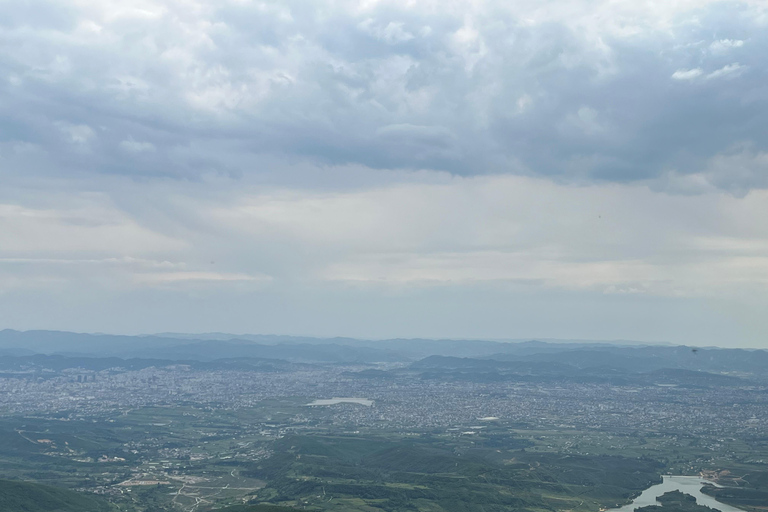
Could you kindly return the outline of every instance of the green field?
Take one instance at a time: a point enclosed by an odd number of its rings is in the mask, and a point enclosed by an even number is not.
[[[267,401],[259,407],[229,411],[190,407],[147,407],[80,421],[38,417],[8,417],[0,419],[0,477],[38,482],[79,491],[75,496],[128,512],[173,511],[202,512],[227,506],[246,507],[263,504],[343,512],[451,512],[554,511],[591,512],[623,504],[667,472],[694,474],[703,469],[731,469],[734,475],[751,474],[742,490],[721,499],[748,509],[767,485],[751,459],[766,451],[761,439],[722,440],[728,449],[713,454],[707,439],[657,433],[581,431],[573,429],[531,430],[495,422],[469,436],[449,429],[407,433],[369,429],[351,433],[335,432],[322,424],[327,409],[306,410],[304,399]]]
[[[41,485],[28,482],[0,480],[0,511],[7,512],[116,512],[118,508],[103,499],[54,487]]]
[[[581,456],[531,452],[513,447],[520,442],[512,437],[507,444],[497,438],[477,438],[471,441],[445,436],[424,435],[417,438],[326,436],[289,436],[276,443],[273,457],[254,467],[252,474],[268,481],[267,487],[258,493],[258,498],[295,506],[309,506],[317,510],[380,511],[412,510],[457,512],[475,510],[495,511],[512,510],[596,510],[607,505],[622,503],[657,479],[662,466],[655,461],[611,456]]]

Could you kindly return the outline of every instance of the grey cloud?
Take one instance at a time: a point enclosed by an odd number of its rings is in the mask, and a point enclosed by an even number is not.
[[[768,188],[768,152],[756,151],[752,146],[741,147],[737,146],[712,158],[703,173],[709,182],[716,186],[729,190],[737,195],[745,195],[752,187]]]
[[[187,13],[175,12],[170,5],[155,17],[132,16],[110,21],[88,6],[77,10],[61,1],[35,3],[36,17],[24,3],[0,6],[0,149],[19,143],[45,148],[45,154],[0,154],[17,169],[52,174],[89,172],[196,179],[209,172],[231,176],[275,172],[266,164],[276,157],[306,160],[322,165],[359,165],[376,168],[441,170],[463,175],[493,172],[524,172],[569,180],[648,181],[673,174],[714,176],[712,185],[730,190],[767,186],[756,172],[707,171],[736,145],[748,144],[757,155],[768,150],[768,95],[765,91],[768,35],[751,5],[718,3],[676,16],[669,31],[646,25],[630,36],[598,27],[586,32],[560,18],[534,24],[490,1],[467,18],[449,9],[439,12],[384,3],[366,12],[327,4],[288,1],[262,4],[204,3]]]

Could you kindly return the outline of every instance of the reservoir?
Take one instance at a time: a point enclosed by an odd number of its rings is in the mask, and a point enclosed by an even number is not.
[[[720,510],[722,512],[744,512],[743,510],[729,505],[724,504],[707,495],[700,492],[701,487],[707,483],[712,483],[700,477],[686,476],[663,476],[663,482],[647,489],[630,504],[616,509],[609,509],[609,512],[632,512],[637,508],[652,505],[657,505],[656,498],[667,492],[676,490],[693,496],[697,499],[697,504],[706,506]]]
[[[334,405],[342,403],[352,403],[361,405],[366,406],[373,406],[373,401],[368,399],[362,398],[341,398],[335,397],[331,399],[320,399],[316,400],[306,405],[311,406],[325,406]]]

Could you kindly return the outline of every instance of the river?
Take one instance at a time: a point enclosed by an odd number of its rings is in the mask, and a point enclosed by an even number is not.
[[[655,485],[647,489],[631,503],[620,508],[614,509],[610,509],[606,512],[633,512],[636,508],[645,506],[658,504],[656,498],[669,491],[677,490],[695,497],[698,504],[718,509],[722,512],[744,512],[743,510],[729,505],[724,504],[705,494],[701,493],[700,488],[707,483],[712,483],[700,477],[686,476],[663,476],[663,482]]]

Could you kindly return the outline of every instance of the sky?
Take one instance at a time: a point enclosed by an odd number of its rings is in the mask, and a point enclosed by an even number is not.
[[[768,3],[695,0],[271,0],[30,0],[0,2],[0,328],[126,333],[210,331],[321,336],[517,339],[522,338],[614,339],[768,348],[768,19]]]

